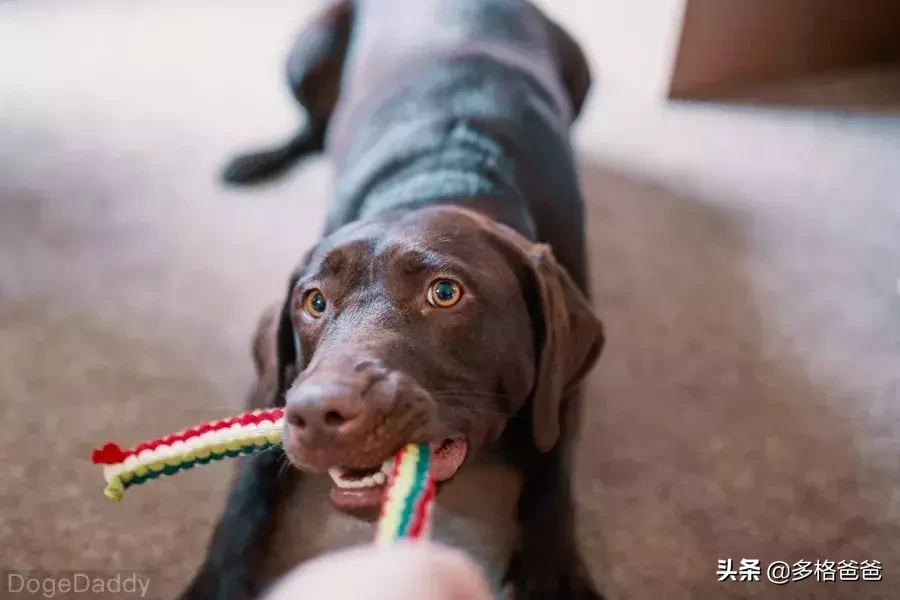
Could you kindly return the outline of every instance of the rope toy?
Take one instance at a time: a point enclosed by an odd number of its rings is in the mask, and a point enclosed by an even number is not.
[[[124,450],[111,441],[92,452],[91,462],[102,466],[105,482],[104,495],[114,501],[121,501],[127,488],[199,466],[243,455],[250,455],[281,447],[284,424],[283,407],[245,413],[225,419],[201,424],[184,431],[141,443],[133,448]],[[396,453],[386,486],[376,533],[376,544],[389,544],[398,539],[414,539],[429,537],[433,501],[435,496],[435,483],[430,473],[431,449],[427,444],[408,444]]]

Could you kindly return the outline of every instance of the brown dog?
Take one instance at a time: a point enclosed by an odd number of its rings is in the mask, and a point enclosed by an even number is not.
[[[303,129],[283,147],[238,158],[225,170],[225,180],[244,184],[279,172],[302,155],[327,149],[337,166],[336,196],[322,241],[308,253],[292,276],[284,300],[261,320],[253,350],[259,377],[250,406],[286,406],[285,455],[294,469],[286,469],[282,454],[268,453],[244,461],[200,572],[185,593],[185,598],[250,598],[295,563],[329,549],[370,540],[384,481],[383,462],[408,441],[430,443],[435,450],[434,472],[441,485],[434,528],[437,540],[465,548],[480,562],[499,593],[506,587],[518,598],[597,598],[575,545],[568,472],[578,384],[593,365],[603,345],[602,328],[588,304],[582,206],[567,130],[581,108],[590,78],[580,49],[565,33],[525,0],[359,0],[332,2],[299,37],[287,61],[290,86],[308,117]]]

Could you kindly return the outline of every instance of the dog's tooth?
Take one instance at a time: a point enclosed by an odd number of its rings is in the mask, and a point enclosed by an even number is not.
[[[374,484],[379,485],[384,484],[386,480],[386,476],[384,472],[380,471],[375,473],[372,477]]]
[[[381,472],[386,475],[389,475],[393,466],[394,458],[389,458],[382,463],[381,468]]]
[[[342,476],[344,472],[340,468],[336,467],[328,468],[328,472],[333,481],[340,486],[343,482]]]
[[[374,480],[372,476],[367,476],[361,480],[361,486],[359,487],[372,487],[374,484]]]

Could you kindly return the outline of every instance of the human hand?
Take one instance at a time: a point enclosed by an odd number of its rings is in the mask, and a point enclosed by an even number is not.
[[[493,597],[479,567],[466,555],[456,550],[425,542],[402,542],[386,548],[364,546],[325,555],[302,565],[286,576],[265,596],[265,600],[294,600],[308,598],[316,600],[489,600]]]

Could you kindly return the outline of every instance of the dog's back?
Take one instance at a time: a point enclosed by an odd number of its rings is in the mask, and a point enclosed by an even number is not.
[[[440,201],[494,203],[501,219],[530,238],[550,242],[577,280],[583,284],[583,239],[570,226],[581,221],[582,206],[568,138],[569,127],[580,109],[589,81],[587,65],[576,44],[527,0],[360,0],[354,4],[353,33],[344,64],[339,99],[331,117],[326,147],[337,168],[336,196],[329,212],[327,232],[373,212],[419,203]]]
[[[561,62],[554,33],[543,14],[526,0],[357,0],[354,5],[353,37],[344,68],[339,102],[332,119],[332,148],[340,154],[353,127],[364,121],[384,102],[415,102],[415,106],[407,107],[420,120],[434,111],[443,117],[494,115],[512,110],[506,104],[516,92],[516,87],[506,89],[505,98],[454,106],[454,97],[437,98],[438,105],[430,107],[420,102],[427,92],[422,90],[422,78],[428,79],[444,65],[463,58],[470,60],[479,58],[514,71],[519,78],[529,78],[538,91],[538,98],[522,98],[529,101],[541,100],[541,109],[563,129],[567,129],[572,119],[573,106],[561,77]],[[502,87],[487,75],[468,82],[457,79],[451,84],[449,74],[437,73],[444,76],[444,93],[453,89],[472,92],[477,83],[492,88]],[[417,98],[402,93],[405,87],[413,88]]]

